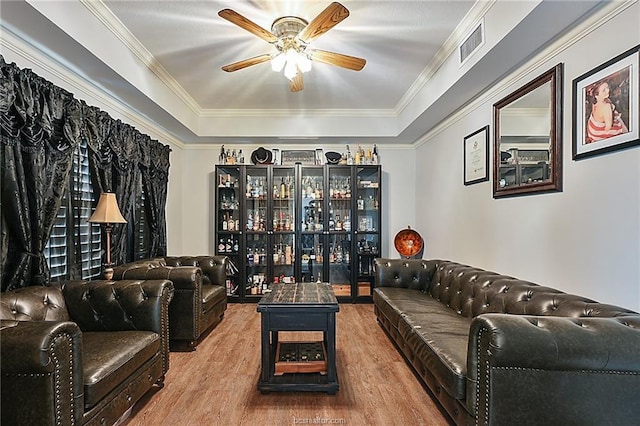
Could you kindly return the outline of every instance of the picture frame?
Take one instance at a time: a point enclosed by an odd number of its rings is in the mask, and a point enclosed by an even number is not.
[[[489,179],[489,125],[487,125],[464,137],[463,148],[464,156],[463,179],[464,185],[470,185],[490,180]]]
[[[316,150],[282,150],[280,156],[280,164],[284,166],[291,165],[299,164],[306,165],[316,165],[317,159]]]
[[[573,116],[573,161],[640,145],[640,71],[640,45],[638,45],[602,64],[573,80],[572,112]]]

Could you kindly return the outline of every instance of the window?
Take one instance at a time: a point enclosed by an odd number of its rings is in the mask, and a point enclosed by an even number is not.
[[[44,253],[49,265],[52,280],[63,279],[87,279],[99,276],[101,269],[101,229],[99,224],[91,224],[87,221],[93,211],[93,188],[90,177],[88,150],[86,140],[82,140],[78,150],[74,153],[73,164],[68,186],[63,197],[62,203],[53,226],[51,236],[45,248]]]

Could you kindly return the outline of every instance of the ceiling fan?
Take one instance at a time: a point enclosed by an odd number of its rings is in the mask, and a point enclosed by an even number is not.
[[[290,80],[290,89],[293,93],[304,89],[302,74],[310,70],[312,60],[352,70],[359,71],[366,65],[366,59],[328,51],[310,48],[310,43],[328,31],[350,15],[348,9],[338,2],[333,2],[309,23],[303,18],[292,16],[286,16],[276,19],[273,23],[270,32],[231,9],[224,9],[218,12],[219,16],[263,39],[275,47],[275,52],[260,55],[223,66],[222,71],[231,72],[251,66],[270,61],[273,70],[278,72],[284,70],[284,75]]]

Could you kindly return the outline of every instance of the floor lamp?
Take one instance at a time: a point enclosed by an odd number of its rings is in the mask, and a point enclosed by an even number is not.
[[[117,202],[116,197],[114,193],[102,193],[99,199],[98,204],[92,216],[89,218],[88,222],[93,223],[105,224],[106,242],[106,263],[103,269],[103,277],[108,280],[112,279],[114,271],[113,270],[111,260],[111,232],[114,224],[121,223],[127,223],[120,211]]]

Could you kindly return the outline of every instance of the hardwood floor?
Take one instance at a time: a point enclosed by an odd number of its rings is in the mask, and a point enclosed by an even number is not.
[[[263,395],[257,390],[260,368],[260,317],[255,304],[230,304],[223,320],[200,344],[195,352],[171,352],[170,367],[163,389],[150,391],[135,405],[129,418],[121,424],[129,426],[144,425],[238,425],[251,424],[274,425],[313,424],[385,425],[395,424],[414,425],[450,425],[448,419],[421,384],[376,321],[372,304],[341,304],[337,319],[337,365],[340,390],[334,396],[321,393],[274,393]]]

